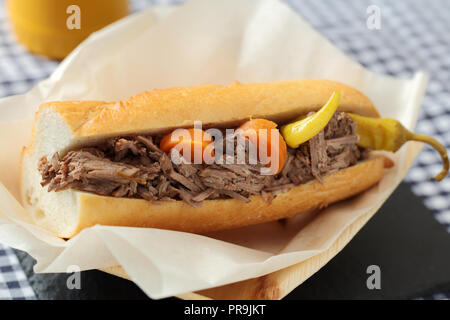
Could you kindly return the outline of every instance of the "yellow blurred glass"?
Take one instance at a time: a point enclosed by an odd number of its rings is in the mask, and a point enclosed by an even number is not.
[[[67,55],[84,39],[93,32],[125,16],[129,13],[129,5],[128,0],[7,0],[7,5],[12,27],[19,41],[28,48],[31,52],[44,55],[51,58],[62,59]]]

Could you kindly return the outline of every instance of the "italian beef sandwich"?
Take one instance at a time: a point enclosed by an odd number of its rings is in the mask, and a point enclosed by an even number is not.
[[[382,119],[370,99],[357,90],[346,85],[326,80],[293,80],[280,82],[219,85],[206,85],[152,90],[119,102],[89,101],[56,101],[42,104],[36,114],[31,142],[22,152],[21,188],[22,202],[38,225],[63,238],[70,238],[83,229],[97,224],[106,225],[158,228],[197,233],[233,228],[290,217],[314,209],[319,209],[362,192],[379,182],[386,167],[394,164],[384,157],[374,155],[371,150],[396,151],[408,139],[428,142],[440,152],[444,162],[444,170],[435,178],[442,179],[449,169],[445,149],[434,139],[409,132],[393,119]]]

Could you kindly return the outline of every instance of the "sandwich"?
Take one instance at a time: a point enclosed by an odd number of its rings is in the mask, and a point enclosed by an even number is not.
[[[315,209],[319,209],[361,193],[378,183],[382,179],[385,168],[393,165],[392,161],[371,151],[376,148],[368,142],[366,121],[379,120],[380,116],[370,99],[356,89],[340,83],[326,80],[294,80],[265,83],[233,83],[229,85],[205,85],[151,90],[119,102],[91,101],[56,101],[42,104],[36,113],[31,142],[22,152],[21,185],[22,201],[36,223],[62,238],[70,238],[85,228],[98,224],[105,225],[158,228],[197,233],[240,227],[289,217]],[[365,131],[358,132],[358,122],[364,123]]]

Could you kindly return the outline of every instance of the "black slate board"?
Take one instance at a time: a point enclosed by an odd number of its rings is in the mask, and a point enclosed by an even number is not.
[[[285,299],[410,299],[450,290],[450,234],[434,218],[432,214],[422,203],[420,199],[411,193],[409,184],[403,183],[377,213],[344,249],[323,268],[288,295]],[[40,299],[147,299],[146,295],[132,282],[98,271],[86,271],[81,273],[81,290],[68,290],[66,284],[69,274],[34,274],[32,270],[34,260],[26,253],[16,250],[17,255],[39,300]],[[370,275],[365,272],[369,265],[379,265],[381,272],[381,289],[368,290],[366,280]]]

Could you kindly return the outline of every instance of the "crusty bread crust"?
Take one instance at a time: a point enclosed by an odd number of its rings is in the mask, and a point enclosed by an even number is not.
[[[259,195],[251,196],[248,204],[235,199],[205,200],[200,208],[195,208],[182,201],[177,201],[157,204],[141,199],[119,198],[110,197],[81,192],[77,192],[79,211],[79,217],[78,224],[73,234],[59,235],[65,237],[71,237],[83,229],[97,224],[106,225],[159,228],[196,233],[204,233],[217,230],[235,228],[293,216],[317,208],[323,208],[334,202],[348,198],[365,190],[377,183],[383,176],[384,161],[383,157],[375,157],[375,158],[361,162],[356,165],[325,176],[323,184],[315,180],[295,187],[286,192],[278,194],[272,202],[268,203]]]
[[[194,121],[202,121],[204,125],[226,124],[259,117],[280,122],[288,121],[295,117],[318,109],[328,100],[334,90],[341,90],[340,111],[350,111],[364,116],[379,117],[379,114],[370,99],[356,89],[340,83],[327,80],[291,80],[266,83],[250,83],[244,84],[236,82],[226,86],[220,85],[206,85],[160,89],[145,92],[120,102],[88,101],[65,101],[49,102],[41,105],[39,112],[45,108],[53,108],[61,115],[72,130],[72,134],[78,138],[95,136],[112,135],[140,132],[147,132],[151,133],[170,129],[176,127],[186,127],[193,126]]]

